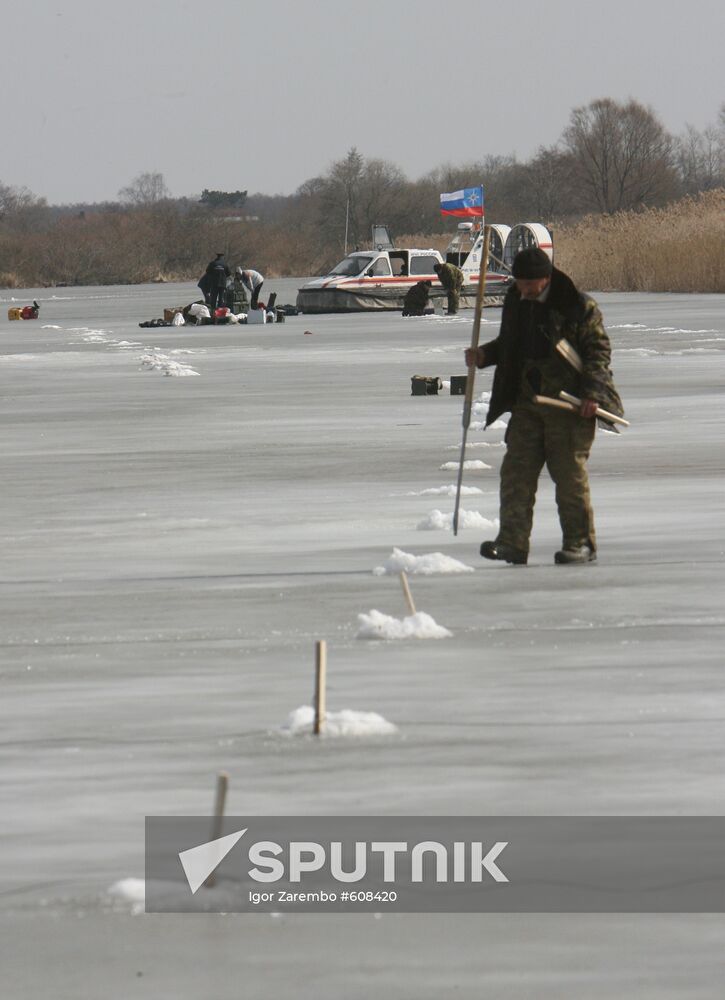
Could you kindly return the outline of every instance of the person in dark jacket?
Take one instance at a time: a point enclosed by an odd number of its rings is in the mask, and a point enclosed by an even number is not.
[[[515,281],[505,298],[499,335],[495,340],[465,352],[466,362],[481,368],[496,365],[486,427],[508,410],[512,413],[505,439],[507,448],[501,469],[500,496],[500,526],[497,539],[481,544],[481,556],[516,564],[527,563],[536,491],[541,470],[545,463],[556,488],[556,500],[563,538],[562,548],[554,556],[557,564],[587,563],[596,559],[596,540],[586,465],[595,433],[595,413],[598,406],[621,417],[624,410],[614,386],[610,366],[611,348],[598,307],[590,297],[578,290],[567,275],[553,267],[548,255],[540,248],[529,248],[516,255],[512,270]],[[535,395],[558,399],[562,389],[582,400],[578,411],[574,412],[535,402]]]
[[[427,279],[418,282],[407,291],[404,298],[402,316],[423,316],[429,305],[429,300],[432,284],[431,280]]]
[[[217,253],[215,259],[208,264],[205,273],[206,280],[203,285],[199,283],[203,291],[213,319],[215,309],[224,304],[227,278],[231,276],[231,272],[224,259],[224,253]]]

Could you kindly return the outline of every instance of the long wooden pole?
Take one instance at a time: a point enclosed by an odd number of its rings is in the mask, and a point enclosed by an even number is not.
[[[457,536],[460,501],[468,429],[470,424],[476,368],[476,362],[474,357],[473,363],[469,365],[462,419],[463,432],[452,526],[454,536]],[[490,226],[484,226],[484,234],[479,273],[479,277],[474,318],[471,341],[471,350],[473,354],[477,352],[480,334],[480,329],[485,291],[486,275],[488,264],[490,237]]]
[[[325,640],[318,640],[316,644],[316,665],[314,707],[315,712],[313,730],[314,734],[319,736],[324,728],[326,712],[326,681],[327,649]]]

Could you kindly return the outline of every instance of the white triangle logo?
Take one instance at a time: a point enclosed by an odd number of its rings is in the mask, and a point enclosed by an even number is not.
[[[240,831],[206,843],[179,853],[179,857],[193,895],[198,890],[246,832],[248,827]]]

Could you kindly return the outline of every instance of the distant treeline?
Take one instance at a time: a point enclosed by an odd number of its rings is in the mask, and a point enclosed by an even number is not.
[[[196,279],[215,252],[224,251],[230,263],[254,267],[270,277],[318,274],[350,249],[367,246],[372,224],[386,223],[394,235],[417,234],[416,239],[443,246],[454,222],[439,215],[439,193],[484,184],[487,222],[542,221],[555,230],[556,259],[587,287],[725,291],[722,269],[723,201],[725,194],[725,104],[721,107],[718,122],[700,132],[689,126],[681,137],[669,134],[652,110],[633,100],[623,104],[606,98],[572,110],[568,126],[554,145],[540,148],[530,160],[521,163],[513,156],[486,155],[478,162],[440,166],[418,180],[409,180],[394,163],[365,157],[354,147],[322,176],[308,179],[290,196],[207,190],[195,197],[172,198],[160,173],[143,173],[120,191],[118,202],[54,206],[27,190],[0,184],[0,287],[136,283]]]

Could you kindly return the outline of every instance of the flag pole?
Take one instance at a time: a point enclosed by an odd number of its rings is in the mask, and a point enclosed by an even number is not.
[[[454,536],[457,536],[460,499],[468,429],[470,424],[476,368],[476,362],[474,357],[473,363],[469,366],[466,384],[466,391],[462,417],[463,432],[452,526]],[[484,225],[483,230],[483,239],[475,310],[471,341],[471,351],[476,355],[479,340],[489,253],[490,233],[490,226]]]

